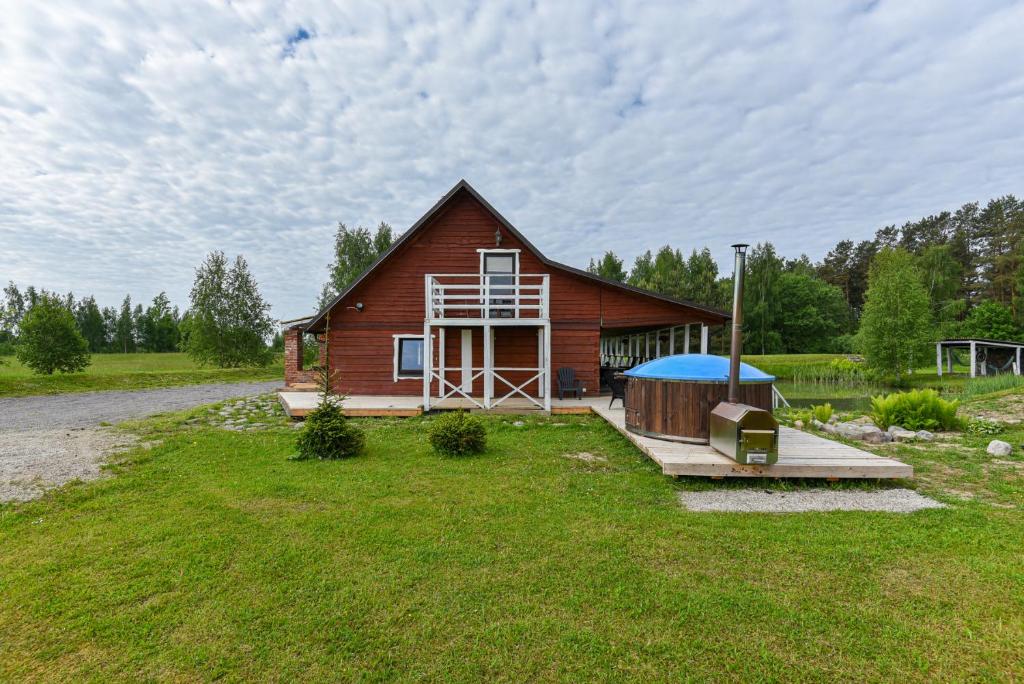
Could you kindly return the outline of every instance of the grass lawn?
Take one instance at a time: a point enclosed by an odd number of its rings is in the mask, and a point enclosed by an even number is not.
[[[677,506],[678,489],[713,486],[706,481],[672,481],[601,420],[591,417],[528,418],[521,428],[508,417],[487,417],[489,450],[484,456],[451,460],[433,455],[424,442],[424,419],[360,419],[368,434],[368,453],[345,462],[293,462],[295,432],[282,421],[262,432],[229,432],[204,425],[206,410],[144,422],[133,428],[159,444],[133,452],[109,479],[66,487],[37,502],[0,508],[0,680],[482,680],[775,680],[860,681],[1011,680],[1024,677],[1024,470],[991,464],[980,438],[965,439],[954,453],[935,445],[894,449],[925,472],[921,487],[952,506],[913,514],[851,513],[772,515],[690,513]],[[607,459],[590,463],[566,456],[581,451]],[[1003,438],[1024,440],[1020,429]]]
[[[125,390],[206,383],[272,380],[284,377],[280,356],[267,368],[223,369],[199,366],[182,353],[162,353],[140,354],[92,354],[92,363],[81,373],[69,374],[37,375],[13,357],[0,357],[0,396],[18,396],[102,390]]]

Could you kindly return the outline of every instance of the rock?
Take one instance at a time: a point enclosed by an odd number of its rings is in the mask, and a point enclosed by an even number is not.
[[[918,438],[916,432],[908,430],[898,426],[894,426],[898,429],[893,430],[891,427],[889,433],[895,442],[903,442],[916,440]]]
[[[889,433],[879,430],[875,431],[868,431],[863,435],[862,440],[868,443],[875,444],[879,444],[892,442],[893,438]]]
[[[915,433],[917,438],[924,441],[932,441],[935,439],[935,435],[931,432],[926,430],[920,430]]]
[[[815,418],[811,418],[811,424],[814,428],[819,429],[825,429],[826,425],[827,424],[823,423]]]
[[[832,434],[837,434],[838,430],[837,426],[832,424],[823,424],[819,423],[821,430],[827,433]]]
[[[873,425],[872,419],[868,416],[861,416],[848,422],[857,425]]]
[[[852,422],[839,423],[834,426],[835,432],[841,436],[851,439],[863,439],[865,434],[871,430],[865,425]],[[873,429],[878,431],[878,428]]]
[[[838,415],[837,415],[833,413],[829,418],[827,422],[834,424],[838,423],[839,421]]]
[[[987,447],[987,453],[994,456],[1007,456],[1011,454],[1013,450],[1012,445],[1002,440],[992,440]]]
[[[304,423],[301,421],[296,421],[291,424],[292,429],[300,429],[303,427]]]
[[[521,427],[525,426],[525,422],[517,420],[512,423],[514,427]]]
[[[907,429],[899,425],[894,424],[889,426],[887,431],[891,434],[893,434],[898,431],[903,431]]]
[[[804,422],[801,420],[796,420],[794,424],[795,429],[800,429],[802,430],[805,426]]]

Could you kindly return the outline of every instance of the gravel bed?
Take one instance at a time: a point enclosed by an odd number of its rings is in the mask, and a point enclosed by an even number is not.
[[[702,512],[749,512],[782,513],[840,511],[875,511],[901,513],[908,513],[924,509],[945,508],[945,505],[909,489],[896,488],[877,490],[839,490],[819,489],[799,491],[777,491],[757,489],[724,489],[679,493],[680,502],[687,510]]]
[[[168,411],[181,410],[234,397],[266,393],[281,387],[280,380],[254,383],[225,383],[185,386],[133,391],[106,391],[23,397],[0,398],[0,432],[11,430],[44,429],[59,427],[91,427],[103,422],[114,423]]]
[[[149,390],[95,392],[0,399],[0,501],[24,501],[39,496],[47,489],[75,480],[94,479],[102,474],[101,468],[111,454],[134,443],[134,437],[101,427],[100,423],[114,424],[126,420],[218,402],[231,398],[263,394],[279,388],[280,381],[255,383],[226,383],[165,388]]]

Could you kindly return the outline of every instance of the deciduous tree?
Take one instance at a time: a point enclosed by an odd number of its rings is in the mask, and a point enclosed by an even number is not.
[[[335,236],[334,253],[334,260],[329,266],[329,280],[323,286],[317,308],[322,309],[326,306],[390,247],[394,240],[393,231],[389,224],[381,222],[373,234],[367,229],[361,226],[351,230],[343,223],[339,222]]]
[[[17,350],[17,357],[23,364],[39,374],[52,374],[56,371],[68,373],[81,371],[90,364],[88,344],[79,331],[72,313],[58,297],[44,294],[37,295],[35,304],[27,311],[21,321]]]
[[[900,378],[929,357],[934,339],[930,303],[921,272],[912,254],[901,248],[885,248],[877,254],[871,265],[858,342],[869,365],[880,372]]]
[[[230,269],[223,252],[218,251],[210,254],[197,270],[194,284],[190,294],[191,305],[188,322],[185,326],[185,351],[199,363],[228,367],[266,365],[271,357],[266,342],[273,331],[273,324],[269,316],[269,305],[265,303],[243,257],[238,256]]]

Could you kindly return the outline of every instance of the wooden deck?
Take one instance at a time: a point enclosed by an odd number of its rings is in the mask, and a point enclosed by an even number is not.
[[[422,399],[418,396],[377,396],[355,395],[346,398],[342,404],[343,414],[353,417],[377,417],[390,416],[406,417],[422,415]],[[431,406],[434,410],[465,410],[501,414],[528,414],[545,412],[526,399],[517,397],[508,399],[489,411],[483,411],[467,399],[452,397]],[[321,396],[316,392],[294,391],[279,391],[278,397],[287,415],[294,418],[303,418],[318,405]],[[591,405],[585,400],[564,400],[552,399],[551,415],[592,413]]]
[[[769,466],[741,465],[705,445],[686,444],[637,435],[626,430],[624,408],[616,401],[616,407],[608,409],[608,397],[590,397],[582,400],[552,400],[552,414],[597,414],[613,426],[662,468],[663,473],[671,476],[804,478],[845,479],[889,479],[910,478],[914,475],[912,467],[894,459],[884,457],[835,441],[802,431],[784,427],[780,428],[780,457],[778,463]],[[345,414],[352,417],[413,416],[422,415],[422,402],[419,396],[349,396],[344,401],[342,407]],[[278,397],[288,416],[302,418],[317,406],[320,397],[317,392],[281,391]],[[490,413],[544,413],[525,399],[509,399]],[[466,399],[448,399],[433,408],[480,410]]]
[[[780,427],[780,453],[778,463],[768,466],[739,464],[706,445],[687,444],[641,436],[625,430],[625,411],[619,407],[608,409],[606,402],[590,402],[594,411],[617,429],[660,466],[665,474],[674,476],[804,478],[845,479],[888,479],[909,478],[913,477],[913,468],[897,460],[876,455],[845,444],[792,428]]]

